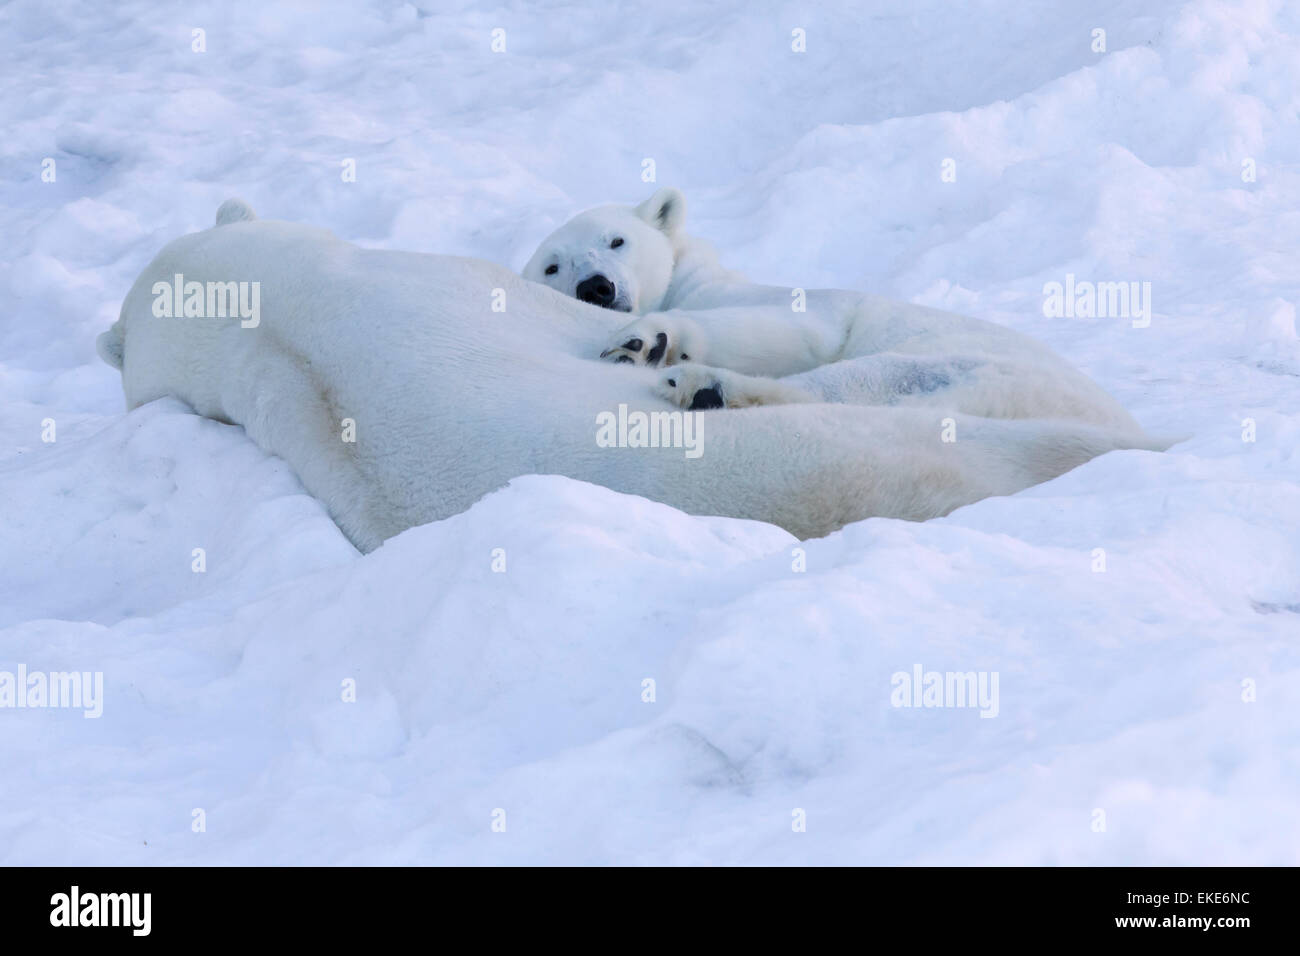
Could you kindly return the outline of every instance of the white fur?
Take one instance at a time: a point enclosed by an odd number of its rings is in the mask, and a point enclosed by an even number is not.
[[[1004,327],[968,317],[855,292],[813,289],[804,291],[804,311],[796,311],[794,289],[756,284],[721,266],[711,247],[683,232],[686,203],[679,191],[666,187],[638,206],[605,205],[581,213],[542,242],[523,274],[572,296],[577,283],[597,272],[609,276],[639,317],[618,330],[606,343],[605,358],[662,366],[688,361],[712,367],[730,406],[806,401],[923,406],[997,418],[1051,418],[1084,422],[1141,434],[1139,426],[1113,398],[1041,343]],[[688,406],[692,396],[682,385],[668,386],[668,373],[660,377],[659,391]],[[665,357],[653,362],[649,352],[661,333],[668,339]],[[556,275],[546,277],[543,266],[556,261],[564,265]],[[609,249],[611,236],[627,237],[620,249]],[[711,374],[695,370],[691,381],[708,380]]]
[[[688,511],[771,521],[802,537],[824,535],[848,522],[876,515],[925,520],[982,497],[1016,492],[1114,448],[1153,447],[1143,437],[1075,423],[989,421],[957,415],[955,444],[941,441],[941,415],[936,409],[797,404],[699,413],[704,455],[691,460],[678,448],[601,448],[595,440],[597,415],[627,403],[633,410],[670,411],[674,405],[651,392],[661,373],[594,360],[627,316],[583,304],[486,261],[359,248],[313,226],[254,219],[246,206],[227,206],[223,224],[169,243],[127,293],[118,322],[102,336],[101,351],[120,357],[128,407],[175,395],[203,415],[241,425],[259,446],[286,459],[359,549],[368,550],[407,527],[453,515],[519,474],[556,473],[655,499]],[[236,319],[154,317],[152,287],[178,273],[187,281],[260,281],[261,322],[247,329]],[[355,421],[355,442],[343,442],[344,418]],[[490,308],[497,289],[506,293],[506,312]]]

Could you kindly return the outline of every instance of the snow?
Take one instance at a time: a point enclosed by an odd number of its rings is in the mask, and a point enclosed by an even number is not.
[[[0,863],[701,863],[1300,864],[1300,339],[1300,8],[1283,0],[761,4],[201,3],[179,7],[16,0],[0,9],[0,205],[7,242],[0,273],[0,671],[103,671],[103,717],[68,709],[0,709]],[[810,543],[759,523],[696,516],[559,477],[523,476],[455,518],[409,531],[361,558],[285,466],[227,427],[166,400],[124,415],[118,376],[93,351],[135,275],[168,239],[208,225],[221,200],[240,195],[264,216],[318,223],[365,245],[479,256],[519,266],[550,228],[595,203],[644,199],[643,159],[689,197],[688,225],[761,282],[864,289],[1006,323],[1045,340],[1117,395],[1153,433],[1187,436],[1169,454],[1113,453],[1043,485],[923,524],[871,519]],[[1043,317],[1043,286],[1066,278],[1152,283],[1153,321]],[[892,674],[923,670],[997,673],[999,709],[893,707]],[[792,29],[806,30],[807,53],[791,52]]]

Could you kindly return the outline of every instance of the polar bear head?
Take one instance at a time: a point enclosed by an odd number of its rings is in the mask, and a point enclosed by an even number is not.
[[[619,311],[642,313],[658,310],[670,285],[685,211],[685,200],[680,190],[665,187],[637,206],[609,205],[592,208],[576,216],[545,239],[524,268],[523,276],[583,301]]]

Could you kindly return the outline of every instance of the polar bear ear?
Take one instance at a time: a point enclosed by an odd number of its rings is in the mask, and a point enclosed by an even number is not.
[[[674,237],[680,229],[683,223],[686,209],[684,196],[680,190],[672,187],[666,187],[659,190],[649,199],[637,206],[635,210],[638,216],[670,237]]]

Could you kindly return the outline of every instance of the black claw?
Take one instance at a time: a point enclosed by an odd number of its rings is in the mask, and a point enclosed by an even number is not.
[[[671,378],[666,380],[666,384],[670,387],[675,388],[677,384],[675,379]]]
[[[656,345],[651,348],[647,356],[647,364],[656,367],[666,351],[668,338],[665,332],[658,332]]]
[[[689,410],[705,410],[723,407],[724,403],[720,383],[715,383],[708,387],[697,390],[693,397]]]
[[[632,364],[634,363],[634,359],[627,355],[621,355],[615,360],[615,364],[625,363]]]

